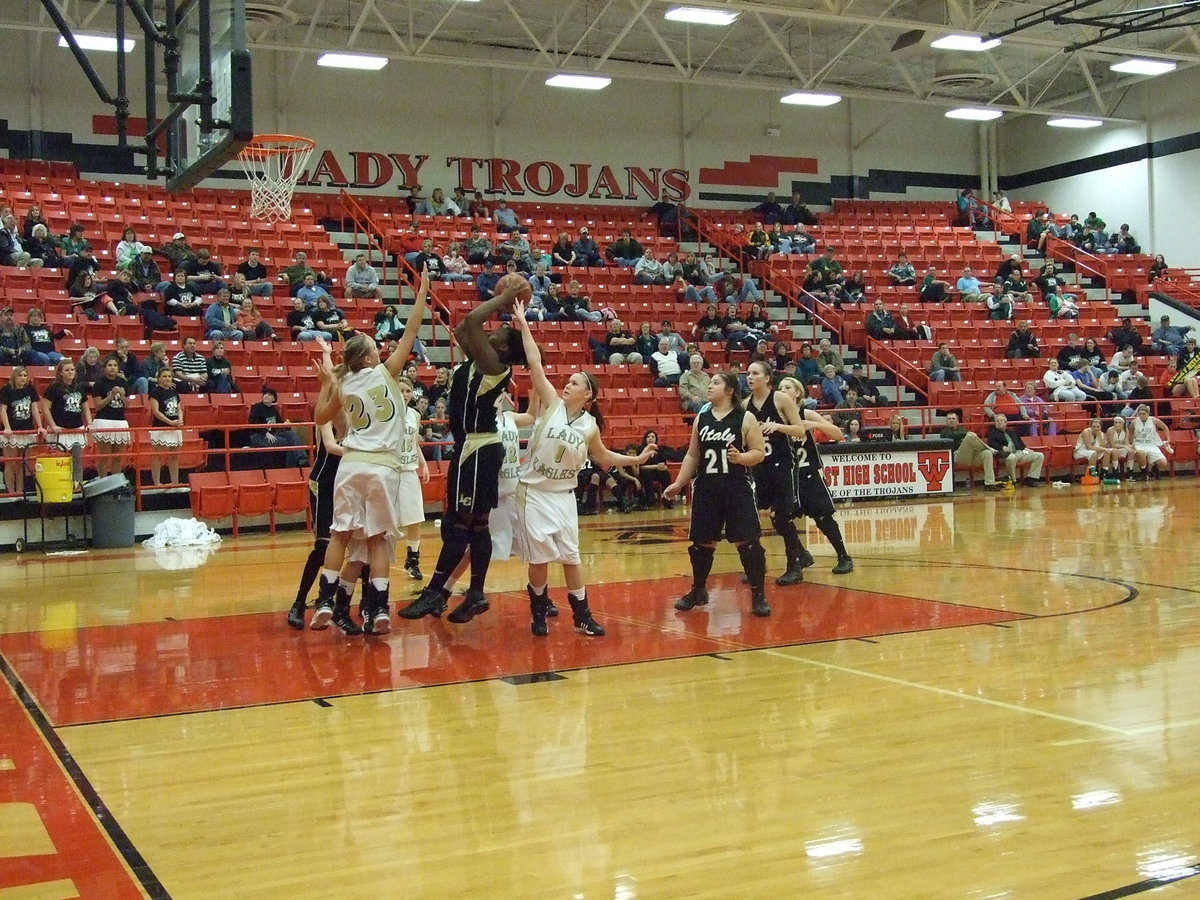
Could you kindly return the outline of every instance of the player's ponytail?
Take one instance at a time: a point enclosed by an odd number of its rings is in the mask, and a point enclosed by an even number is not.
[[[604,419],[603,414],[598,404],[598,397],[600,388],[599,383],[593,374],[586,372],[582,372],[591,393],[591,398],[588,402],[586,408],[596,421],[598,429],[602,432],[604,427]]]
[[[343,358],[346,371],[351,372],[356,372],[364,368],[374,346],[373,340],[363,333],[358,333],[345,342],[343,349]]]

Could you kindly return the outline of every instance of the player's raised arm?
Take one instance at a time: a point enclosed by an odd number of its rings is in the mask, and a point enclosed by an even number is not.
[[[558,398],[558,393],[545,374],[542,364],[540,350],[525,318],[523,304],[517,301],[513,308],[514,323],[520,330],[525,351],[527,367],[530,375],[532,396],[536,396],[544,408],[550,408]]]
[[[404,331],[399,341],[396,351],[391,354],[385,364],[388,370],[394,378],[399,376],[403,370],[417,338],[427,307],[427,300],[430,288],[428,269],[423,268],[413,307],[407,320]]]

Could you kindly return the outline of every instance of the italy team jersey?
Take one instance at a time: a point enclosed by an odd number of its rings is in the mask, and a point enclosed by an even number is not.
[[[404,445],[407,419],[407,409],[398,384],[384,364],[349,373],[340,384],[349,429],[341,445],[347,450],[398,454]]]
[[[510,410],[500,416],[498,422],[501,443],[504,449],[504,457],[499,478],[499,494],[503,496],[515,493],[520,474],[519,443],[519,432],[515,423],[514,415]]]
[[[403,445],[398,453],[400,471],[416,471],[419,467],[420,453],[419,444],[420,416],[417,410],[409,407],[406,412],[406,424]]]
[[[549,492],[566,492],[575,490],[577,476],[587,459],[589,442],[598,429],[595,418],[585,411],[568,423],[565,403],[560,399],[539,417],[529,442],[526,460],[519,479],[521,483]]]

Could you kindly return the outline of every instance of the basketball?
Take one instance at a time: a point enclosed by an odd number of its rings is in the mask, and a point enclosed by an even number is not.
[[[495,297],[500,295],[513,286],[517,286],[516,298],[523,303],[527,303],[532,296],[532,288],[528,281],[520,275],[515,273],[511,273],[502,277],[497,284],[495,290]]]

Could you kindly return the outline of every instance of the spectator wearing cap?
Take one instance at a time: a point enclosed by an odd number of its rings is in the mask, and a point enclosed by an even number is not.
[[[501,197],[497,199],[495,211],[493,213],[493,218],[496,224],[497,231],[504,233],[509,233],[521,230],[517,216],[507,205],[505,198]]]
[[[605,265],[599,246],[591,236],[587,227],[582,227],[579,232],[579,236],[573,245],[576,256],[577,264],[586,267],[604,267]]]
[[[169,261],[172,272],[184,267],[183,265],[196,257],[196,252],[187,244],[185,233],[177,232],[173,236],[171,241],[155,251],[156,255],[162,256]]]
[[[1177,357],[1184,345],[1186,333],[1195,329],[1191,325],[1179,326],[1171,325],[1169,315],[1161,315],[1159,327],[1151,333],[1151,351]]]
[[[188,276],[187,283],[196,294],[213,294],[227,286],[221,277],[221,267],[211,256],[210,251],[206,248],[200,248],[196,253],[195,258],[185,263],[183,267]]]
[[[847,388],[852,388],[856,391],[859,398],[865,405],[876,406],[883,405],[886,401],[875,385],[866,374],[864,367],[860,362],[852,365],[850,375],[846,377]]]
[[[161,272],[153,258],[153,249],[147,245],[139,243],[136,246],[136,255],[128,268],[132,284],[137,292],[145,292],[154,291],[161,294],[170,285],[170,281],[163,279]]]
[[[482,303],[492,299],[501,276],[495,260],[489,258],[483,265],[483,271],[475,278],[475,283],[478,301]]]

